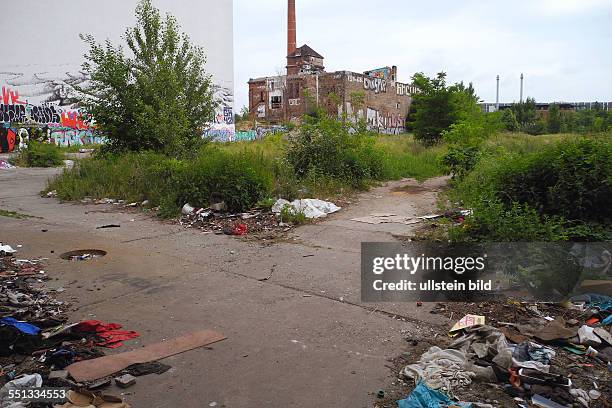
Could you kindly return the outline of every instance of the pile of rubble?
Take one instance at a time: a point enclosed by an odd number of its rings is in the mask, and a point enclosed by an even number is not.
[[[113,323],[104,323],[93,320],[69,323],[67,314],[68,304],[54,297],[60,291],[47,289],[45,283],[49,278],[47,273],[42,269],[44,260],[19,259],[15,257],[16,250],[9,245],[0,244],[0,406],[15,408],[25,407],[27,403],[11,400],[10,396],[15,395],[14,390],[21,390],[44,387],[60,387],[74,390],[70,395],[75,400],[91,392],[86,390],[97,387],[92,383],[77,383],[70,378],[67,368],[74,363],[104,356],[103,348],[115,348],[122,346],[122,341],[132,339],[139,336],[137,332],[121,330],[121,325]],[[69,397],[65,407],[76,406]],[[119,399],[120,405],[112,405],[118,407],[130,407]],[[117,397],[109,400],[117,404]],[[64,397],[55,402],[66,402]],[[50,406],[42,403],[35,406]]]
[[[307,219],[323,218],[329,214],[339,211],[341,208],[329,202],[315,199],[304,199],[291,202],[283,199],[278,199],[270,210],[264,209],[255,209],[247,212],[234,214],[225,212],[225,204],[221,202],[214,204],[207,208],[196,208],[187,203],[182,208],[182,216],[180,220],[181,225],[197,228],[213,233],[240,236],[248,234],[263,235],[270,235],[274,233],[289,231],[293,225],[289,222],[283,222],[282,212],[292,215],[301,214]]]
[[[590,294],[576,297],[562,304],[544,303],[535,304],[511,300],[504,303],[439,303],[432,312],[446,316],[455,323],[447,333],[438,333],[433,342],[429,339],[408,339],[411,347],[397,360],[398,382],[404,386],[396,394],[405,396],[410,383],[415,387],[407,397],[396,403],[401,408],[435,407],[444,406],[484,408],[493,407],[609,407],[612,402],[612,298],[602,295]],[[386,406],[395,406],[390,400]]]

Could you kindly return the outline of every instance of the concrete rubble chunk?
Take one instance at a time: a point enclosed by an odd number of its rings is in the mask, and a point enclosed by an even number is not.
[[[127,388],[135,384],[137,379],[133,376],[129,374],[124,374],[124,375],[117,377],[114,378],[115,384],[122,388]]]

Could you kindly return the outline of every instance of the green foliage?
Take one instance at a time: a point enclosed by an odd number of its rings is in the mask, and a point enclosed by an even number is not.
[[[442,159],[442,163],[448,167],[453,178],[462,177],[470,171],[476,164],[480,156],[480,147],[485,140],[495,133],[498,132],[504,128],[503,119],[499,112],[485,114],[480,112],[475,112],[465,119],[459,122],[452,124],[449,129],[442,132],[443,139],[448,145],[448,152]]]
[[[308,220],[305,215],[303,211],[297,211],[292,207],[286,204],[281,210],[280,214],[280,218],[281,222],[290,223],[296,225],[301,225],[305,224]]]
[[[80,160],[72,170],[67,170],[48,184],[47,191],[56,190],[60,199],[67,200],[76,200],[87,196],[95,198],[109,197],[134,201],[149,200],[152,206],[160,206],[160,214],[164,216],[172,216],[177,214],[182,205],[188,202],[195,206],[204,207],[208,205],[213,194],[218,194],[226,203],[229,211],[243,211],[249,209],[261,199],[270,196],[272,188],[272,179],[269,160],[253,152],[228,152],[216,147],[205,147],[196,158],[183,160],[171,159],[164,155],[150,152],[130,153]]]
[[[511,109],[504,109],[502,112],[502,117],[501,119],[503,123],[506,130],[511,131],[517,131],[519,128],[519,124],[517,120],[516,116],[513,110]]]
[[[504,193],[500,198],[508,205],[514,202],[526,203],[536,209],[538,213],[559,216],[572,220],[593,221],[602,222],[612,217],[612,208],[609,204],[612,199],[612,145],[609,141],[605,142],[587,138],[573,141],[568,141],[544,148],[541,152],[516,158],[503,165],[503,171],[499,176],[498,181]]]
[[[465,176],[476,164],[478,160],[480,152],[478,146],[471,146],[451,145],[448,152],[442,159],[442,163],[450,169],[450,172],[453,178]]]
[[[0,209],[0,216],[5,217],[19,219],[35,218],[34,217],[29,215],[13,211],[8,210]]]
[[[324,118],[306,119],[299,132],[290,139],[286,155],[287,160],[293,168],[297,177],[302,178],[311,173],[334,177],[345,181],[354,187],[363,187],[367,181],[381,179],[384,157],[383,152],[375,148],[375,137],[367,132],[359,132],[351,134],[347,124],[332,119]]]
[[[60,148],[54,144],[38,142],[39,141],[29,141],[27,148],[21,150],[15,159],[13,160],[16,165],[22,167],[56,167],[63,164],[64,154],[61,148]]]
[[[225,202],[229,211],[234,212],[244,211],[250,209],[261,199],[269,195],[272,187],[272,177],[262,156],[246,152],[230,153],[222,150],[215,146],[206,146],[195,160],[183,163],[175,170],[171,180],[171,189],[168,193],[175,193],[174,206],[180,206],[187,202],[198,207],[204,207],[210,204],[212,194],[219,195]]]
[[[512,104],[511,108],[514,114],[519,125],[519,128],[524,131],[524,129],[532,124],[536,122],[536,102],[534,98],[528,97],[525,102],[520,102]]]
[[[612,218],[612,210],[608,204],[612,199],[612,145],[609,139],[580,138],[563,140],[554,144],[545,144],[533,151],[482,150],[484,155],[469,174],[454,184],[450,196],[453,201],[459,201],[475,211],[473,217],[469,217],[461,227],[452,229],[452,239],[503,240],[515,241],[526,240],[556,241],[563,240],[609,240],[612,235],[609,225]]]
[[[480,111],[477,105],[477,98],[471,84],[467,88],[461,83],[450,86],[446,86],[446,74],[442,72],[432,79],[419,72],[413,76],[413,83],[420,91],[414,95],[412,107],[414,111],[410,115],[409,119],[410,127],[414,131],[416,139],[426,144],[431,145],[440,141],[443,131],[447,130],[452,124],[467,119]]]
[[[560,132],[562,123],[559,105],[555,104],[551,104],[548,109],[547,128],[548,133],[555,134]]]
[[[189,150],[201,142],[204,126],[213,116],[215,107],[210,77],[204,71],[205,56],[202,49],[191,44],[189,37],[180,31],[180,27],[175,18],[170,15],[162,16],[149,0],[141,0],[136,9],[137,26],[126,30],[124,37],[131,53],[126,54],[121,46],[115,46],[108,40],[103,44],[97,43],[92,35],[80,35],[90,48],[82,68],[91,76],[92,87],[86,91],[85,105],[89,113],[94,117],[99,129],[109,139],[104,149],[112,151],[157,151],[175,155]]]

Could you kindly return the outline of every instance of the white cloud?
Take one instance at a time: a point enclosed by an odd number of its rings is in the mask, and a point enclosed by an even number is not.
[[[609,0],[538,0],[529,2],[533,11],[540,14],[551,16],[576,16],[574,15],[593,12],[603,7],[612,5]]]

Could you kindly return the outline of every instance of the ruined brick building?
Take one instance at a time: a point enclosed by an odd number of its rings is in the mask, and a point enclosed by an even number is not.
[[[288,121],[299,121],[313,103],[323,107],[329,114],[345,115],[351,120],[364,119],[370,129],[383,133],[402,133],[405,129],[405,120],[410,108],[411,96],[416,90],[413,85],[397,82],[397,67],[384,67],[360,73],[347,71],[325,72],[324,57],[307,45],[296,47],[296,36],[295,0],[288,0],[288,30],[286,75],[280,75],[258,78],[249,80],[249,111],[252,118],[272,124],[278,124]]]

